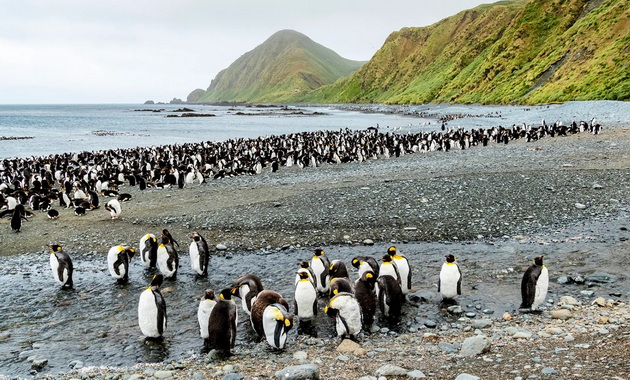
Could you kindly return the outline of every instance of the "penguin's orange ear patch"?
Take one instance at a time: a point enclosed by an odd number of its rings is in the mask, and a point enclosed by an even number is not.
[[[371,278],[374,276],[370,273],[367,273],[366,276],[366,278]]]
[[[291,321],[289,319],[285,319],[284,322],[285,326],[290,327],[291,325]]]
[[[56,249],[56,251],[61,251],[62,247],[61,246],[57,246]]]

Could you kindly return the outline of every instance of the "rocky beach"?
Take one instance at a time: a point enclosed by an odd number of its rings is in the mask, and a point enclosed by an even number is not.
[[[266,345],[241,336],[230,360],[200,353],[201,340],[174,359],[125,366],[93,365],[78,358],[51,369],[46,356],[28,355],[29,350],[14,353],[33,368],[29,376],[40,378],[103,378],[110,379],[195,378],[409,378],[464,379],[466,374],[484,379],[569,378],[628,378],[630,280],[626,274],[629,267],[630,128],[606,124],[601,135],[585,133],[530,142],[518,141],[454,151],[410,154],[395,158],[303,169],[282,167],[278,172],[213,180],[181,189],[145,190],[123,187],[134,198],[124,203],[121,218],[113,221],[105,210],[97,209],[80,218],[64,208],[58,220],[48,220],[43,213],[29,219],[18,234],[5,227],[0,234],[2,255],[36,260],[46,252],[46,244],[61,243],[85,274],[76,292],[97,298],[85,284],[90,272],[105,271],[101,268],[81,268],[81,261],[97,262],[115,243],[136,246],[141,235],[167,228],[186,246],[191,231],[202,233],[214,249],[209,278],[214,287],[224,287],[244,270],[257,271],[270,288],[276,283],[290,300],[293,264],[309,257],[309,249],[324,247],[331,257],[347,260],[358,253],[380,256],[393,244],[412,262],[414,293],[409,295],[399,327],[377,322],[378,328],[360,335],[356,343],[339,341],[329,321],[317,338],[294,334],[286,351],[272,352]],[[536,255],[544,255],[551,282],[546,306],[542,314],[518,314],[519,286],[523,271]],[[435,287],[440,265],[446,253],[456,254],[464,275],[464,293],[454,309],[441,306]],[[40,266],[7,265],[3,275],[50,276],[45,255]],[[251,329],[242,316],[238,331]],[[58,290],[42,290],[58,300]],[[11,330],[3,331],[1,342],[10,338]],[[195,293],[186,300],[195,309]],[[167,340],[178,340],[178,335],[167,336]],[[195,331],[194,318],[189,329]]]

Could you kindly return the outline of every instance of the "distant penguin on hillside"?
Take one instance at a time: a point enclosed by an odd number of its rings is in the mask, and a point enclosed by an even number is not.
[[[108,253],[108,268],[111,276],[116,279],[118,283],[125,284],[128,282],[129,268],[129,264],[136,251],[132,248],[126,247],[119,245],[111,248]]]
[[[208,272],[209,258],[209,248],[207,243],[205,239],[197,232],[193,232],[191,235],[192,242],[190,243],[189,250],[190,260],[192,269],[200,276],[207,276]]]
[[[58,211],[54,209],[51,209],[47,211],[47,217],[52,220],[58,219],[59,217],[59,213]]]
[[[215,349],[221,354],[226,357],[231,355],[231,349],[235,344],[237,329],[237,324],[238,318],[236,305],[232,299],[231,291],[230,287],[222,290],[210,314],[208,325],[208,338],[209,348]]]
[[[534,259],[534,263],[526,270],[523,276],[521,284],[521,288],[522,302],[519,309],[528,310],[533,312],[538,310],[538,308],[545,300],[549,284],[549,277],[547,268],[543,263],[543,256],[539,256]]]
[[[51,249],[50,264],[54,279],[58,283],[64,288],[73,289],[73,264],[70,256],[63,251],[61,245],[49,245],[48,247]]]
[[[13,212],[10,224],[13,231],[17,233],[20,232],[22,225],[22,220],[27,221],[26,215],[26,211],[23,205],[22,204],[18,204],[14,207]]]
[[[408,294],[411,290],[411,280],[412,274],[411,267],[407,258],[403,256],[398,254],[397,248],[393,246],[388,249],[388,253],[391,257],[397,268],[400,276],[400,283],[403,294]]]
[[[314,256],[312,257],[310,265],[313,270],[315,277],[318,292],[323,293],[327,293],[329,289],[328,277],[329,273],[330,261],[322,249],[313,249]]]
[[[259,277],[253,274],[248,274],[240,277],[235,281],[231,285],[233,295],[242,299],[242,307],[246,314],[251,315],[252,306],[260,292],[264,291],[263,285]]]
[[[360,305],[363,324],[363,328],[365,331],[369,331],[373,323],[375,314],[377,307],[377,298],[375,290],[375,286],[377,277],[373,271],[366,271],[356,281],[354,285],[355,293],[355,297]]]
[[[162,339],[162,336],[167,327],[167,320],[166,303],[161,293],[160,288],[163,282],[163,277],[160,273],[153,276],[149,287],[142,292],[139,299],[138,308],[138,324],[143,334],[148,339]]]
[[[110,212],[111,219],[118,219],[122,213],[122,209],[120,203],[117,199],[111,199],[106,203],[105,208],[106,210]]]
[[[452,300],[459,295],[461,295],[461,290],[462,276],[461,271],[458,265],[455,261],[455,256],[451,254],[445,256],[447,261],[442,266],[439,276],[438,285],[438,291],[442,296],[444,301]]]
[[[354,295],[349,293],[340,293],[330,299],[328,305],[324,308],[324,312],[329,316],[335,320],[335,325],[337,336],[342,338],[346,336],[354,340],[356,336],[361,330],[363,325],[360,305]]]
[[[152,234],[145,234],[140,240],[139,246],[140,254],[140,258],[144,265],[150,269],[157,269],[157,250],[159,245],[156,236]]]

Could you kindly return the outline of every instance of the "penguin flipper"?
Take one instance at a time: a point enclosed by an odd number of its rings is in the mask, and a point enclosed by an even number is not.
[[[298,304],[296,300],[294,300],[294,311],[295,315],[298,315],[299,313]]]
[[[116,275],[120,276],[121,272],[120,274],[119,266],[124,263],[124,258],[121,256],[126,253],[122,252],[124,253],[118,253],[118,255],[117,259],[113,264],[114,271],[116,274]]]
[[[437,288],[439,289],[437,289],[438,293],[439,293],[441,289],[441,280],[442,279],[438,278]]]
[[[460,295],[462,294],[461,288],[461,284],[462,280],[461,279],[461,274],[459,280],[458,278],[457,287],[457,294]]]
[[[318,311],[317,304],[317,299],[315,299],[313,303],[313,312],[314,316],[316,316]]]
[[[412,270],[411,266],[408,262],[408,260],[407,259],[408,272],[406,281],[407,283],[406,285],[407,289],[411,289],[411,284]]]
[[[158,290],[153,290],[157,311],[157,327],[159,335],[163,335],[164,330],[167,326],[166,304],[162,295]]]
[[[232,304],[229,311],[230,328],[230,347],[234,349],[235,343],[237,330],[237,312],[236,305]]]

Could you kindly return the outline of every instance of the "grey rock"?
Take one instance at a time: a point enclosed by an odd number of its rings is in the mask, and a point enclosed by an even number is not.
[[[457,305],[452,305],[454,306],[449,306],[447,309],[448,312],[455,315],[458,315],[463,313],[463,310],[461,306]]]
[[[576,202],[575,205],[576,208],[579,209],[586,209],[587,207],[586,205],[578,202]]]
[[[138,380],[143,379],[143,376],[139,374],[133,374],[126,379],[127,380]]]
[[[363,239],[363,244],[366,245],[370,246],[374,245],[374,241],[371,239],[365,239],[364,241]]]
[[[173,371],[159,370],[161,371],[156,371],[153,375],[155,378],[160,379],[169,378],[173,376],[174,372]]]
[[[477,319],[472,321],[472,327],[476,329],[482,329],[487,328],[492,326],[492,322],[491,320],[483,319]]]
[[[465,373],[461,373],[463,374],[458,375],[455,380],[480,380],[480,378],[476,376]]]
[[[220,251],[224,251],[227,250],[227,246],[223,244],[220,243],[216,245],[216,249]]]
[[[605,273],[593,273],[595,274],[588,275],[585,277],[586,281],[594,282],[599,283],[612,283],[616,281],[617,281],[617,277],[613,275]]]
[[[460,351],[460,355],[465,357],[469,357],[478,355],[489,351],[491,344],[490,340],[486,337],[481,335],[477,335],[472,337],[466,338],[463,343]]]
[[[340,355],[335,358],[340,361],[344,361],[344,362],[349,360],[349,357],[345,355]]]
[[[408,370],[398,366],[390,364],[387,364],[382,366],[376,371],[376,375],[380,377],[381,376],[401,376],[405,375],[409,372]]]
[[[473,318],[477,315],[473,312],[468,312],[464,315],[469,318]]]
[[[429,328],[434,328],[438,325],[437,324],[435,321],[427,319],[427,320],[424,321],[424,325]]]
[[[440,342],[439,344],[438,342],[438,347],[444,352],[448,354],[454,353],[456,352],[455,348],[452,344],[445,342]]]
[[[418,370],[412,370],[414,371],[410,371],[407,373],[407,377],[413,379],[426,378],[426,376],[422,371]]]
[[[231,373],[228,373],[222,377],[222,380],[241,380],[245,378],[243,376],[236,373],[235,373],[229,372]]]
[[[587,290],[584,290],[580,291],[580,294],[585,295],[583,296],[589,297],[593,295],[594,293],[594,291]]]
[[[559,372],[556,370],[548,367],[544,367],[541,372],[544,374],[556,374]]]
[[[84,367],[84,363],[78,360],[72,360],[68,365],[70,368],[75,369],[79,369]]]
[[[378,378],[374,376],[364,376],[358,379],[359,380],[378,380]]]
[[[319,367],[315,364],[304,364],[302,365],[290,366],[286,367],[279,371],[275,372],[275,377],[286,380],[306,380],[310,379],[315,380],[320,380],[320,372]]]
[[[569,284],[573,282],[573,280],[571,277],[567,276],[562,276],[558,278],[557,277],[556,283],[564,285]]]
[[[48,363],[48,359],[42,359],[36,358],[32,361],[31,368],[32,369],[36,371],[40,371],[45,367],[46,367]]]

